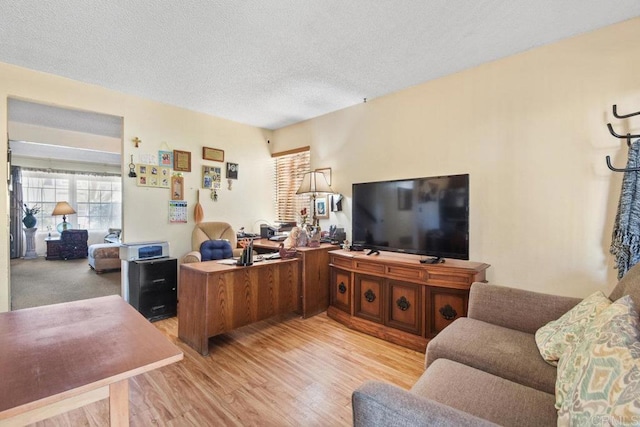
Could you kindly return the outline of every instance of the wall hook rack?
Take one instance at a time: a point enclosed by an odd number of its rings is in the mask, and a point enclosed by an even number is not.
[[[615,103],[613,106],[613,114],[615,117],[620,119],[627,118],[638,115],[640,115],[640,111],[634,113],[626,114],[618,114],[617,110],[617,106]]]
[[[606,163],[609,169],[615,172],[621,172],[636,171],[640,171],[640,167],[632,168],[617,168],[612,165],[611,160],[609,155],[607,155],[606,158]]]
[[[630,147],[632,143],[631,138],[640,138],[640,134],[636,135],[629,133],[625,135],[621,135],[615,132],[611,123],[607,123],[607,127],[609,131],[614,137],[627,140],[627,146]],[[631,172],[640,171],[640,167],[628,168],[617,168],[612,165],[610,156],[606,155],[606,161],[607,167],[611,170],[615,172]],[[613,114],[616,118],[623,119],[638,115],[640,115],[640,111],[628,114],[618,114],[617,107],[616,103],[613,106]]]

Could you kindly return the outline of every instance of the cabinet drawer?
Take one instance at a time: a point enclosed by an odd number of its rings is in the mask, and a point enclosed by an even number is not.
[[[473,277],[467,274],[462,273],[438,272],[428,271],[424,273],[427,274],[425,278],[428,284],[433,285],[447,286],[448,287],[468,288],[473,281]]]
[[[463,317],[467,315],[468,299],[468,291],[463,290],[440,288],[430,288],[427,290],[428,296],[426,299],[427,305],[427,338],[432,338],[459,317]]]
[[[355,260],[355,269],[361,272],[368,273],[381,274],[381,275],[386,273],[386,269],[384,264],[380,263],[371,262],[365,261]]]
[[[423,286],[400,281],[389,280],[387,287],[387,296],[388,312],[386,322],[387,326],[391,327],[418,335],[422,335],[423,301],[422,290]]]
[[[383,323],[384,279],[379,277],[355,274],[354,285],[355,311],[354,315],[359,317],[379,323]]]
[[[330,259],[331,264],[338,267],[351,268],[352,266],[352,260],[341,257],[335,256],[331,256],[331,261]]]
[[[334,268],[331,275],[331,291],[330,295],[331,299],[331,304],[337,308],[348,313],[351,313],[351,276],[350,272]]]
[[[403,279],[417,281],[415,280],[420,280],[423,278],[423,274],[422,270],[395,266],[387,266],[387,275],[392,276]]]

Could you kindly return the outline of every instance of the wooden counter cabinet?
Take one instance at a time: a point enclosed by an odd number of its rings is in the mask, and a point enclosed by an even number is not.
[[[302,270],[300,296],[302,305],[301,310],[301,314],[303,318],[308,318],[324,311],[328,308],[330,299],[329,284],[330,280],[329,261],[329,252],[338,249],[338,246],[326,243],[322,243],[319,247],[301,247],[297,248],[297,256],[302,262]],[[254,240],[254,250],[259,253],[264,253],[277,251],[281,242],[271,241],[267,239]]]
[[[299,312],[301,301],[299,297],[301,266],[298,258],[280,260],[264,261],[245,267],[221,264],[216,261],[183,264],[180,269],[180,276],[178,318],[178,337],[204,356],[209,353],[208,343],[209,338],[255,322],[275,316],[292,312]]]
[[[465,316],[467,312],[469,288],[474,281],[485,281],[485,272],[489,264],[455,260],[448,260],[443,264],[420,264],[420,256],[382,252],[379,256],[367,256],[363,253],[338,250],[329,253],[331,273],[330,302],[328,316],[352,328],[419,351],[424,351],[428,341],[458,317]]]

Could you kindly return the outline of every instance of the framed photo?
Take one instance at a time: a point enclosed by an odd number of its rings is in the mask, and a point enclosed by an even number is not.
[[[139,186],[163,188],[170,188],[170,168],[155,165],[141,164],[136,164],[135,169],[137,177],[137,185]]]
[[[319,172],[320,172],[324,174],[328,184],[329,184],[330,187],[332,183],[331,172],[331,168],[319,168],[314,171]]]
[[[328,197],[326,196],[322,197],[316,198],[315,202],[315,206],[316,216],[318,218],[324,219],[328,219],[329,217],[329,210]]]
[[[203,147],[203,151],[202,155],[204,160],[210,160],[214,161],[223,162],[224,160],[224,151],[220,149],[211,148],[207,147]]]
[[[237,163],[233,163],[227,162],[226,165],[226,178],[229,179],[238,179],[238,165]]]
[[[221,188],[221,167],[203,166],[202,179],[202,187],[208,189],[212,189],[216,190]]]
[[[173,152],[169,151],[158,151],[158,163],[160,166],[171,167],[173,166]]]
[[[173,170],[183,172],[191,172],[191,153],[186,151],[173,150]]]
[[[171,200],[184,200],[184,178],[180,176],[175,175],[171,177]]]

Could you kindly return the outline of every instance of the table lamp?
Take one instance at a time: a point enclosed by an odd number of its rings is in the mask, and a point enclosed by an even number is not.
[[[66,215],[75,214],[76,212],[69,204],[69,203],[65,201],[57,202],[57,203],[52,213],[52,216],[63,215],[63,222],[57,225],[58,232],[62,233],[62,231],[67,230],[70,224],[66,222]]]
[[[312,194],[313,218],[313,226],[319,226],[318,219],[316,215],[316,198],[319,193],[334,193],[327,181],[323,172],[307,172],[303,177],[302,182],[296,193],[297,194]]]

